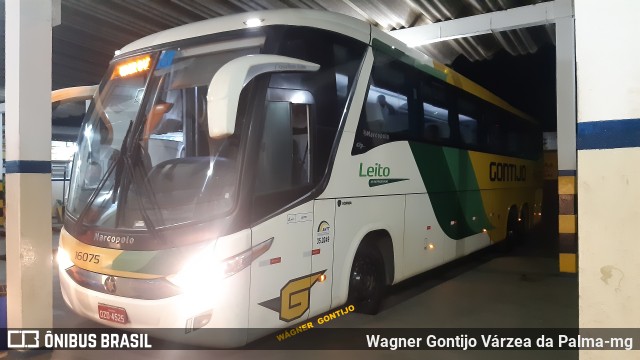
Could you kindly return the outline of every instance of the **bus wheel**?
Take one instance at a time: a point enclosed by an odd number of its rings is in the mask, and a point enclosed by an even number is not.
[[[505,254],[509,253],[516,247],[519,242],[520,234],[520,225],[518,221],[518,216],[516,211],[512,208],[508,215],[506,234],[505,239],[498,243],[497,249],[500,253]]]
[[[382,257],[377,249],[371,246],[365,246],[358,249],[353,262],[350,276],[348,302],[349,304],[353,304],[356,312],[368,314],[376,314],[379,310],[380,304],[384,295],[386,286],[385,282],[384,265]]]
[[[529,231],[530,226],[529,219],[529,213],[528,206],[524,205],[522,210],[521,213],[520,220],[521,218],[519,229],[520,233],[519,236],[522,242],[525,239]]]
[[[510,211],[508,219],[507,230],[507,237],[506,239],[509,250],[513,250],[513,248],[518,246],[521,242],[522,238],[522,233],[521,224],[519,220],[518,221],[518,216],[517,211]]]

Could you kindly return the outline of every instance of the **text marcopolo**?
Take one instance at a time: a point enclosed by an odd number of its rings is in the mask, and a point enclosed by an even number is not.
[[[94,241],[103,242],[108,242],[116,244],[133,244],[136,240],[132,237],[127,235],[123,236],[107,235],[96,233],[94,235]]]

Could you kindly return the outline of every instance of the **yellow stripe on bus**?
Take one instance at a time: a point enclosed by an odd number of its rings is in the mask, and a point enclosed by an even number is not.
[[[445,73],[447,77],[447,82],[480,98],[504,109],[529,121],[535,121],[532,117],[515,108],[508,103],[487,90],[481,86],[442,64],[434,61],[434,68]]]
[[[114,260],[125,251],[122,250],[98,247],[83,243],[73,237],[63,228],[60,234],[60,247],[66,251],[74,264],[79,267],[86,270],[102,274],[123,277],[142,279],[152,279],[162,277],[161,275],[157,275],[117,270],[111,268]],[[81,260],[84,253],[89,254],[86,261]],[[77,257],[78,253],[80,260]]]
[[[534,205],[542,201],[540,192],[532,193],[532,188],[539,188],[541,183],[535,173],[535,169],[540,167],[536,161],[515,158],[491,154],[469,151],[469,155],[487,217],[493,227],[488,233],[493,241],[505,238],[509,210],[512,205],[517,204],[519,213],[523,204],[528,204],[530,211]],[[515,165],[515,171],[511,171],[507,174],[506,170],[502,172],[502,176],[508,179],[502,179],[496,174],[497,164]],[[525,166],[525,170],[520,174],[520,168]],[[519,179],[516,180],[516,172]]]

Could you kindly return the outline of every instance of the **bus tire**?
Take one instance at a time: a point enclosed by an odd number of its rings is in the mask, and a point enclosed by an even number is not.
[[[530,227],[529,211],[528,206],[526,203],[523,207],[521,211],[520,222],[519,230],[520,234],[519,235],[520,241],[524,241],[529,231]]]
[[[517,211],[514,206],[509,213],[507,225],[507,230],[506,239],[507,245],[509,250],[512,250],[516,247],[521,243],[522,236],[521,227]]]
[[[386,291],[385,275],[383,258],[377,248],[373,246],[361,246],[357,251],[353,262],[350,274],[349,286],[348,303],[354,305],[356,312],[367,314],[375,314],[379,311],[380,305]]]
[[[510,253],[517,245],[519,241],[520,233],[520,224],[519,224],[517,211],[513,206],[508,214],[506,232],[505,238],[498,243],[497,249],[499,253],[506,254]]]

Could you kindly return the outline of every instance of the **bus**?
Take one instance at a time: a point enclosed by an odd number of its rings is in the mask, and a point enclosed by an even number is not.
[[[75,141],[77,140],[81,122],[85,115],[88,103],[96,92],[98,86],[78,86],[54,90],[51,94],[52,112],[52,136],[51,147],[52,187],[51,210],[54,225],[62,223],[64,208],[65,198],[70,178],[71,163],[76,146]],[[0,117],[2,117],[2,130],[4,127],[5,104],[0,102]],[[4,178],[4,163],[2,162],[1,171]],[[1,142],[4,144],[4,130],[3,129]],[[4,157],[4,145],[3,146],[3,159]]]
[[[469,80],[368,24],[344,15],[310,10],[289,9],[231,15],[189,24],[150,35],[121,48],[109,66],[83,124],[72,171],[67,210],[58,250],[60,284],[65,303],[79,315],[116,328],[179,329],[173,341],[217,347],[237,347],[281,328],[289,328],[344,304],[364,313],[377,313],[387,287],[504,239],[515,238],[539,220],[541,201],[541,134],[535,120]],[[234,329],[232,336],[211,336],[207,329]]]
[[[52,163],[51,167],[52,173],[52,209],[53,225],[62,224],[66,198],[70,179],[70,172],[73,156],[76,150],[76,142],[82,120],[86,114],[89,103],[98,88],[94,86],[82,86],[65,88],[52,91],[51,97],[52,107],[52,148],[51,157]]]

